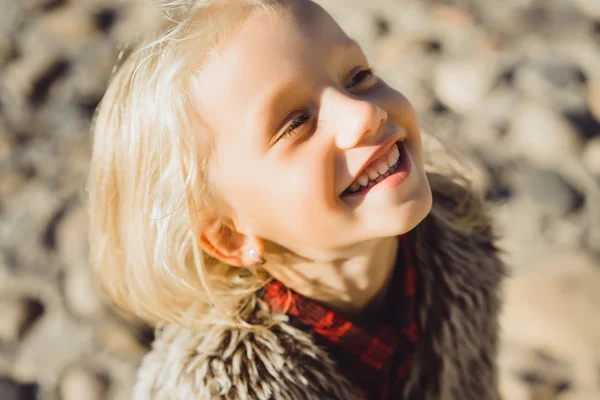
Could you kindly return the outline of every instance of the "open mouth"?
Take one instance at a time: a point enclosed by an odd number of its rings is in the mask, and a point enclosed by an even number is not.
[[[398,141],[384,154],[367,166],[345,191],[342,194],[342,196],[364,193],[393,174],[408,167],[406,150],[402,142]]]

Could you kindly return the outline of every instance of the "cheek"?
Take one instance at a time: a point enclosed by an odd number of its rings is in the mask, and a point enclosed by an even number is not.
[[[299,152],[289,164],[279,169],[276,180],[278,181],[278,191],[282,198],[285,198],[289,210],[297,213],[301,213],[307,216],[319,211],[331,196],[333,185],[333,159],[330,160],[323,152],[311,151],[306,150],[303,154]]]
[[[307,148],[293,152],[293,157],[281,157],[271,160],[252,160],[248,157],[242,159],[243,154],[234,151],[228,152],[219,164],[218,175],[220,190],[239,222],[262,236],[269,238],[285,235],[292,225],[296,229],[308,226],[323,218],[333,192],[333,160],[328,161],[327,154]],[[238,159],[233,163],[234,156]]]
[[[256,168],[257,164],[255,159],[249,153],[239,146],[230,145],[232,146],[218,148],[216,154],[214,165],[214,182],[218,193],[222,199],[228,206],[229,213],[228,217],[245,224],[247,217],[255,214],[260,211],[260,205],[261,205],[259,193],[262,182],[255,177],[260,176],[260,171]]]
[[[323,230],[323,225],[331,225],[330,205],[333,201],[333,159],[329,159],[323,152],[311,151],[307,150],[303,155],[300,151],[294,155],[294,159],[273,168],[265,175],[266,179],[261,184],[260,196],[264,199],[263,204],[262,219],[255,221],[265,237],[277,242],[303,243],[320,235]]]

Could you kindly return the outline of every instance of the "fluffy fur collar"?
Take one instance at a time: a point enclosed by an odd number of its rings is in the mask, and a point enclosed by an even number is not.
[[[412,400],[442,399],[447,400],[499,400],[495,362],[498,339],[499,286],[505,270],[498,257],[489,222],[483,211],[481,202],[460,186],[439,175],[430,174],[429,178],[434,196],[434,205],[431,213],[417,228],[416,254],[421,278],[418,294],[418,318],[424,332],[416,351],[413,369],[405,388],[405,398]],[[134,400],[243,399],[333,399],[347,400],[358,398],[350,384],[336,372],[335,366],[325,351],[317,347],[309,335],[287,324],[285,316],[271,315],[265,305],[258,302],[253,318],[272,320],[275,324],[271,329],[258,332],[250,332],[223,326],[214,326],[201,331],[191,332],[175,326],[167,326],[156,339],[152,350],[145,358],[138,372],[138,381],[134,389]]]

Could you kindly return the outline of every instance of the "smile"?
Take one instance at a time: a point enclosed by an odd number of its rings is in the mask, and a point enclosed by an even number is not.
[[[369,164],[352,183],[341,195],[344,196],[366,193],[371,188],[378,185],[392,175],[399,175],[400,180],[394,179],[399,184],[409,174],[410,161],[405,146],[401,140],[393,144],[388,151]]]

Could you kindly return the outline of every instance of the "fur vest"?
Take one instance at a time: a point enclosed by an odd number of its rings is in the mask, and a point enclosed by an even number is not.
[[[498,341],[499,289],[505,269],[498,256],[489,220],[483,211],[483,203],[462,187],[439,175],[429,174],[434,200],[432,211],[416,229],[415,255],[421,278],[417,290],[417,317],[422,333],[414,355],[415,361],[404,391],[404,398],[410,400],[499,400],[498,383],[495,363]],[[146,355],[138,372],[138,380],[134,389],[134,400],[283,399],[324,399],[349,400],[358,398],[351,384],[336,371],[336,366],[324,350],[316,346],[311,336],[289,325],[285,316],[271,314],[264,303],[258,302],[252,318],[276,322],[272,328],[256,333],[224,326],[215,326],[199,331],[189,331],[173,325],[165,327],[155,340],[152,350]]]

